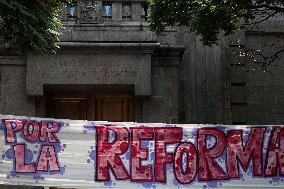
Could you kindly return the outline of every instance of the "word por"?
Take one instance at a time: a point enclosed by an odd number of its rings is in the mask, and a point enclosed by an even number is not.
[[[38,171],[43,172],[48,172],[59,171],[59,165],[56,153],[55,144],[59,144],[60,142],[56,135],[56,134],[60,129],[60,125],[56,122],[52,122],[42,121],[42,122],[27,120],[4,120],[5,131],[5,135],[6,143],[10,144],[14,152],[14,171],[17,173],[34,173]],[[36,144],[40,145],[38,152],[38,157],[36,162],[26,163],[27,155],[27,143]],[[17,140],[17,135],[18,133],[25,142],[19,143]]]
[[[166,165],[172,162],[173,172],[177,181],[183,184],[188,184],[194,181],[197,175],[199,181],[224,180],[235,178],[240,178],[240,167],[247,172],[250,162],[252,162],[252,176],[270,177],[279,175],[284,177],[284,128],[274,126],[270,133],[267,150],[263,154],[266,127],[253,127],[245,144],[243,140],[243,130],[228,130],[226,133],[220,129],[212,127],[201,128],[197,129],[197,146],[190,142],[182,142],[183,130],[179,127],[133,127],[97,126],[96,129],[97,136],[96,141],[96,160],[95,179],[98,181],[108,181],[110,178],[110,169],[117,180],[125,180],[129,179],[135,182],[166,182]],[[155,159],[153,164],[142,165],[142,161],[148,159],[148,149],[141,146],[141,140],[154,140],[155,146]],[[126,152],[130,147],[130,154],[129,173],[125,167],[120,156]],[[225,152],[226,170],[219,165],[216,159],[222,155]],[[215,137],[215,143],[212,147],[208,147],[208,137]],[[174,152],[167,152],[167,145],[172,145],[177,144]],[[115,132],[115,140],[110,142],[110,132]],[[182,158],[186,156],[185,162]],[[186,162],[186,167],[182,166]]]

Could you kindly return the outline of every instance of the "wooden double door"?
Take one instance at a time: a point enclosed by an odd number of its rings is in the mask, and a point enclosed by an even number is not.
[[[52,94],[48,96],[48,108],[49,116],[55,118],[60,119],[83,120],[108,121],[115,122],[130,122],[134,121],[133,112],[133,96],[130,94],[60,94]],[[62,188],[54,187],[50,187],[50,189],[64,189]]]
[[[133,112],[133,96],[130,94],[63,94],[59,95],[57,94],[53,94],[48,97],[48,108],[49,116],[60,119],[83,120],[107,121],[118,122],[129,122],[134,121]]]

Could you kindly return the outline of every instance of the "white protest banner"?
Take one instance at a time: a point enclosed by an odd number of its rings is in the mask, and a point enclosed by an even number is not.
[[[7,184],[66,187],[73,188],[283,188],[284,180],[284,126],[248,126],[200,125],[119,123],[63,120],[10,116],[1,115],[0,132],[0,183]]]

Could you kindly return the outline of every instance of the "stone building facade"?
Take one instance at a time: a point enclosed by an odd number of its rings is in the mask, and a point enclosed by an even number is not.
[[[222,37],[218,46],[204,47],[198,38],[183,28],[169,28],[158,37],[147,29],[145,19],[149,11],[145,1],[141,0],[130,1],[122,0],[111,1],[89,0],[78,0],[75,6],[62,5],[61,19],[66,27],[59,43],[61,49],[54,55],[30,55],[23,57],[2,51],[0,61],[1,75],[0,86],[1,84],[0,113],[6,114],[61,118],[124,121],[151,122],[184,123],[260,124],[283,124],[284,113],[283,54],[280,53],[278,58],[268,69],[272,72],[255,71],[251,72],[231,66],[236,63],[250,63],[244,58],[232,54],[232,50],[236,47],[249,47],[262,49],[269,54],[283,46],[284,16],[276,17],[248,30],[241,31],[237,36]]]
[[[118,0],[112,1],[90,0],[78,0],[76,6],[62,6],[61,19],[66,27],[59,43],[61,49],[54,55],[30,55],[23,57],[4,51],[0,52],[0,110],[1,114],[80,119],[122,121],[180,123],[249,124],[284,124],[284,53],[279,55],[265,73],[256,69],[247,58],[240,55],[236,56],[233,49],[243,47],[258,49],[269,55],[284,47],[284,16],[279,16],[264,22],[255,27],[243,30],[235,36],[221,37],[220,44],[212,47],[204,47],[198,38],[183,28],[169,28],[158,37],[147,29],[145,19],[149,11],[145,0]],[[247,70],[241,66],[233,66],[241,64],[252,65]]]

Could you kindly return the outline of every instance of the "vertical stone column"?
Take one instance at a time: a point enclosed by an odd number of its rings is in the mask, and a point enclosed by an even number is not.
[[[140,21],[141,19],[141,2],[133,2],[132,5],[132,17],[133,21]]]
[[[122,21],[122,2],[113,1],[112,4],[112,20],[115,21]]]
[[[67,20],[68,8],[67,4],[66,3],[62,3],[60,6],[59,20],[60,19],[62,21],[66,21]]]
[[[0,101],[1,106],[0,113],[9,115],[28,116],[35,116],[35,102],[33,98],[26,95],[26,83],[25,85],[26,79],[26,59],[23,57],[8,55],[4,56],[0,56]],[[0,184],[0,188],[2,188],[1,186]]]

